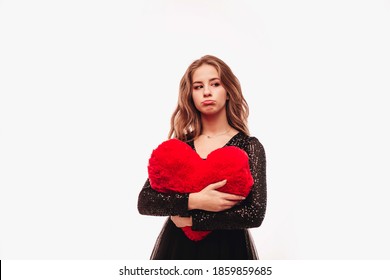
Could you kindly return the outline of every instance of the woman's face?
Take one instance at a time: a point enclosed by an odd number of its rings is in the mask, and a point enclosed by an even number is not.
[[[193,80],[192,89],[192,96],[195,106],[200,112],[202,114],[207,115],[211,115],[223,113],[226,114],[226,110],[225,106],[227,98],[227,93],[221,83],[220,78],[216,69],[212,65],[204,64],[194,71],[192,79]]]

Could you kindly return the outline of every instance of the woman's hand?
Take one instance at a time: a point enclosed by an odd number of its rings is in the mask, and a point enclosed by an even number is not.
[[[218,191],[217,189],[225,185],[228,180],[222,180],[224,181],[217,182],[209,185],[199,192],[195,193],[191,193],[189,196],[188,205],[188,210],[198,209],[215,212],[218,212],[229,209],[235,205],[246,198],[238,195],[230,194]]]
[[[170,216],[170,218],[172,221],[176,226],[176,227],[180,228],[188,226],[192,226],[192,217],[186,217],[174,216]]]

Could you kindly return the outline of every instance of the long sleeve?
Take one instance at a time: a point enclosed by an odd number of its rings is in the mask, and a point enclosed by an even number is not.
[[[245,150],[248,154],[251,173],[254,180],[254,184],[251,189],[251,191],[244,201],[230,209],[220,212],[210,212],[202,210],[191,210],[192,222],[193,222],[192,229],[197,230],[235,229],[237,229],[256,227],[260,226],[264,218],[266,210],[267,193],[266,186],[266,161],[264,148],[257,138],[253,137],[247,137],[244,139],[238,139],[236,143],[230,143]]]
[[[138,209],[139,213],[144,215],[165,216],[176,215],[185,216],[189,216],[188,205],[188,195],[190,194],[171,193],[170,194],[158,192],[151,188],[150,184],[149,179],[147,179],[139,195],[138,200]]]

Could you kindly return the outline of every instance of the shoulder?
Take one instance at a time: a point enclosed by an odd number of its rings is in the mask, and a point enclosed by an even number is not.
[[[246,133],[240,132],[236,135],[237,140],[237,144],[238,143],[243,146],[256,146],[260,148],[264,148],[262,144],[257,137],[249,135],[244,134]]]
[[[265,149],[264,148],[262,144],[257,137],[253,136],[247,136],[247,141],[248,145],[255,146],[259,148]]]
[[[248,153],[248,155],[252,155],[254,154],[261,155],[265,156],[265,152],[263,144],[261,143],[257,137],[248,135],[242,132],[238,133],[234,142],[236,143],[232,144],[242,149]]]

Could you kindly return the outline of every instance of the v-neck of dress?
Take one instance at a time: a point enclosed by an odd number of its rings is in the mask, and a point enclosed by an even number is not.
[[[233,140],[234,139],[240,134],[243,132],[240,131],[238,132],[234,135],[221,147],[219,148],[222,148],[228,146]],[[192,140],[189,142],[188,143],[194,151],[198,154],[201,159],[205,160],[208,158],[206,157],[207,158],[202,158],[197,152],[195,147],[194,140]]]

